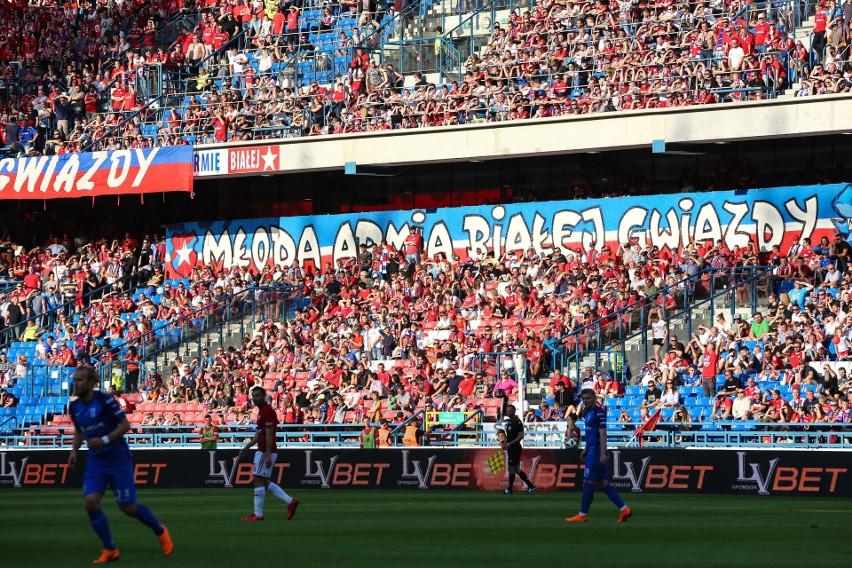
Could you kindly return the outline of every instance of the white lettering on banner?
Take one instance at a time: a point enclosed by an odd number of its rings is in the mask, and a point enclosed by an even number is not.
[[[780,245],[783,238],[783,231],[784,223],[782,213],[772,204],[765,201],[756,201],[753,207],[752,216],[756,223],[756,227],[755,232],[760,250],[770,249],[775,245]]]
[[[80,179],[76,185],[76,190],[90,190],[94,189],[94,184],[91,179],[101,166],[108,156],[108,152],[93,152],[92,157],[94,162],[92,165]]]
[[[224,267],[232,267],[233,250],[231,244],[231,237],[227,231],[218,236],[209,231],[205,235],[203,245],[202,256],[202,261],[204,265],[212,263],[220,263]]]
[[[23,164],[19,168],[15,179],[14,190],[19,193],[22,187],[27,183],[27,193],[33,193],[35,190],[35,186],[45,164],[49,158],[44,156],[36,158],[27,158],[22,160]]]
[[[811,235],[815,229],[818,215],[818,200],[814,195],[804,200],[805,209],[800,208],[796,200],[792,199],[786,201],[784,205],[788,212],[797,222],[801,223],[803,227],[802,232],[803,235]]]
[[[136,177],[131,185],[134,187],[138,187],[143,180],[146,173],[160,150],[159,148],[152,148],[146,160],[145,153],[140,149],[135,149],[139,166]]]
[[[271,257],[271,249],[267,232],[261,226],[255,233],[251,243],[251,257],[256,266],[266,266],[268,261]]]
[[[695,220],[695,229],[694,239],[698,242],[703,242],[710,240],[715,244],[716,241],[722,238],[721,222],[716,209],[711,203],[705,203],[699,210]]]
[[[301,262],[312,261],[317,268],[322,268],[319,242],[314,226],[310,225],[305,227],[300,238],[297,250],[297,260]]]
[[[656,210],[652,211],[650,218],[649,236],[652,242],[659,243],[660,248],[677,249],[680,243],[680,231],[678,225],[678,215],[674,209],[669,209],[665,217],[669,228],[665,230],[660,229],[661,216],[660,212]]]
[[[228,173],[227,170],[223,171],[222,155],[223,151],[218,150],[206,151],[202,150],[194,153],[193,165],[195,174],[200,176],[217,174],[222,173]]]
[[[545,249],[544,243],[551,238],[545,227],[546,220],[540,213],[536,212],[533,222],[532,239],[532,246],[537,251],[544,251]]]
[[[224,483],[224,487],[229,488],[233,487],[233,481],[238,468],[239,456],[232,457],[230,469],[225,460],[216,460],[216,451],[212,449],[209,453],[209,477],[214,479],[221,478]],[[215,468],[218,464],[218,470]]]
[[[48,163],[48,168],[43,177],[39,190],[41,193],[45,193],[47,190],[55,169],[58,162],[58,156],[54,155]]]
[[[488,236],[490,232],[490,226],[487,220],[483,216],[474,214],[465,215],[462,225],[462,230],[467,233],[469,245],[468,249],[469,253],[472,258],[485,258],[488,251]]]
[[[691,220],[692,216],[691,213],[694,203],[692,199],[684,198],[679,202],[679,206],[685,213],[681,216],[680,231],[681,240],[679,244],[683,247],[687,246],[690,241],[689,229],[691,225]]]
[[[621,462],[621,452],[617,450],[613,450],[612,454],[613,458],[613,481],[619,481],[624,480],[629,481],[632,492],[642,492],[642,487],[651,457],[649,456],[642,459],[641,464],[641,468],[638,474],[635,470],[633,462],[624,462],[624,468],[622,473]]]
[[[402,248],[405,240],[409,235],[411,231],[407,223],[403,224],[398,231],[393,222],[389,222],[388,225],[385,239],[388,244],[396,249]]]
[[[580,239],[573,239],[574,229],[580,222],[582,218],[580,214],[574,211],[560,211],[555,214],[553,220],[553,234],[552,239],[553,247],[560,250],[564,254],[572,252],[567,246],[566,242],[575,242]],[[495,256],[497,250],[495,248]]]
[[[29,457],[23,458],[17,466],[15,460],[7,460],[7,452],[0,452],[0,481],[3,478],[11,478],[14,488],[20,488],[23,475],[26,468]]]
[[[230,156],[229,171],[233,172],[238,170],[249,171],[255,171],[260,169],[260,149],[230,149]]]
[[[501,248],[502,238],[502,224],[498,223],[494,223],[491,238],[491,248],[494,252],[496,257],[500,257],[502,254]],[[501,206],[497,206],[492,209],[492,217],[494,221],[502,221],[505,217],[505,209]]]
[[[635,206],[628,209],[623,215],[619,224],[618,233],[618,243],[622,244],[629,242],[636,237],[640,242],[645,240],[646,233],[641,229],[644,225],[648,212],[644,207]],[[640,229],[636,231],[633,229],[638,227]]]
[[[132,159],[130,150],[119,150],[113,152],[110,157],[111,163],[107,180],[108,186],[114,188],[119,187],[126,179],[129,174],[130,167]],[[119,162],[121,162],[121,171],[118,173]]]
[[[0,160],[0,171],[4,170],[4,169],[10,172],[13,172],[15,168],[15,164],[16,160],[9,158],[4,159]],[[4,175],[0,175],[0,191],[2,191],[10,181],[9,177]]]
[[[403,469],[400,478],[412,478],[417,480],[419,489],[428,489],[431,476],[435,461],[437,457],[436,455],[430,456],[427,461],[425,472],[421,465],[420,460],[409,460],[409,456],[410,450],[402,450]]]
[[[737,481],[741,483],[752,481],[757,484],[758,494],[763,495],[769,495],[768,485],[777,466],[780,460],[778,457],[768,462],[768,470],[765,475],[761,475],[761,468],[759,463],[749,463],[751,470],[751,475],[746,478],[745,465],[745,460],[746,452],[737,452],[738,460],[738,476]]]
[[[429,237],[427,248],[431,257],[443,253],[448,259],[452,259],[454,255],[453,244],[448,227],[443,221],[438,221],[432,228]]]
[[[724,210],[733,215],[733,219],[729,222],[726,229],[724,238],[727,245],[731,248],[738,246],[741,248],[747,247],[750,242],[750,233],[738,230],[748,212],[748,205],[745,203],[734,203],[726,202],[722,205]]]
[[[320,487],[326,489],[330,488],[330,483],[331,475],[334,470],[335,463],[338,459],[337,455],[333,456],[329,461],[329,465],[327,469],[323,467],[322,460],[311,461],[312,451],[306,449],[305,456],[306,462],[305,473],[305,477],[309,479],[314,478],[320,480]],[[315,464],[315,468],[311,466]]]
[[[338,230],[333,247],[334,252],[332,261],[334,266],[337,266],[337,261],[342,259],[356,257],[358,248],[355,243],[355,236],[349,223],[347,222],[341,224]]]
[[[505,251],[508,252],[516,250],[526,251],[532,244],[530,235],[525,221],[521,213],[517,213],[510,218],[506,233],[506,240]]]
[[[749,247],[753,241],[762,250],[768,250],[790,235],[809,237],[817,230],[826,230],[826,202],[815,194],[785,201],[753,200],[749,202],[718,199],[700,202],[691,197],[681,197],[671,205],[657,208],[630,203],[621,207],[618,216],[600,206],[570,208],[571,202],[542,204],[539,210],[517,212],[504,206],[482,207],[474,211],[454,214],[437,213],[430,217],[421,211],[412,211],[410,219],[398,227],[399,217],[378,222],[353,215],[288,220],[285,228],[273,223],[253,224],[224,223],[225,229],[193,229],[191,224],[179,234],[199,234],[196,252],[199,264],[214,263],[222,267],[241,267],[259,270],[268,266],[311,262],[316,270],[326,263],[358,257],[360,245],[387,242],[395,249],[401,249],[414,224],[423,228],[425,254],[430,257],[444,253],[449,259],[456,255],[463,260],[485,257],[491,251],[499,259],[506,253],[532,248],[536,253],[548,255],[557,250],[567,253],[576,250],[581,243],[586,250],[591,246],[616,245],[633,240],[663,249],[680,249],[685,243],[722,240],[730,247]],[[172,266],[176,272],[189,269],[185,262],[183,268]]]
[[[270,230],[272,242],[272,258],[275,265],[285,266],[291,263],[296,258],[295,249],[295,242],[289,233],[277,226],[273,226]]]
[[[246,232],[241,228],[236,232],[234,243],[234,256],[231,258],[234,265],[241,268],[249,266],[251,261],[250,256],[250,251],[247,251],[245,246],[246,240]]]
[[[584,250],[588,250],[593,242],[601,246],[605,240],[604,236],[605,232],[602,211],[600,207],[594,207],[584,211],[582,215],[584,221],[592,224],[593,232],[584,231],[582,237],[582,242]]]
[[[355,237],[359,245],[361,244],[365,244],[369,247],[373,244],[381,244],[383,239],[383,235],[381,227],[376,223],[372,221],[362,219],[357,222],[355,230]],[[357,256],[358,251],[357,248],[353,250],[353,256]]]

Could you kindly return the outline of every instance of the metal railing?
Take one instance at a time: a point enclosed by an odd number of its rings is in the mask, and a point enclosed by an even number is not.
[[[284,319],[295,304],[304,300],[297,287],[285,286],[286,287],[250,288],[214,301],[185,315],[167,320],[154,320],[152,328],[140,336],[112,346],[111,352],[122,356],[126,354],[126,347],[135,346],[138,354],[143,362],[149,362],[162,355],[174,353],[175,357],[188,356],[193,350],[200,358],[203,347],[209,347],[210,337],[218,333],[218,339],[221,344],[224,340],[224,326],[235,322],[239,323],[241,337],[259,321],[277,318]]]
[[[709,297],[694,304],[678,307],[670,311],[662,311],[661,318],[671,328],[679,325],[688,341],[683,342],[685,346],[699,325],[706,321],[708,327],[714,326],[717,314],[729,314],[731,323],[738,310],[748,310],[749,315],[758,309],[759,290],[763,290],[766,300],[771,293],[772,275],[773,267],[736,267],[733,275],[730,268],[710,269],[710,276],[708,293]],[[611,344],[608,350],[615,350],[628,356],[628,342],[639,341],[643,363],[648,361],[653,352],[652,342],[649,337],[652,332],[649,326],[644,325],[642,329]],[[668,349],[667,339],[659,350],[662,356]],[[695,315],[697,311],[706,309],[707,313],[702,318]]]
[[[648,309],[657,309],[659,304],[666,310],[666,297],[671,296],[683,305],[688,305],[695,300],[696,284],[700,283],[704,275],[709,273],[709,269],[705,269],[695,275],[685,277],[647,296],[630,303],[614,312],[556,338],[549,339],[544,343],[550,353],[551,369],[564,369],[568,357],[580,350],[581,345],[586,350],[592,350],[603,345],[611,337],[623,337],[637,329],[641,329],[647,321]]]
[[[693,276],[689,276],[665,287],[653,294],[568,333],[559,338],[553,338],[544,342],[550,353],[551,368],[566,372],[573,366],[575,370],[574,378],[578,378],[582,359],[587,355],[595,357],[598,363],[603,360],[608,363],[612,356],[606,353],[611,352],[620,354],[622,366],[629,363],[626,358],[626,343],[641,336],[645,360],[648,356],[648,318],[652,312],[659,314],[660,318],[670,324],[682,322],[692,337],[692,310],[709,306],[711,322],[717,313],[728,312],[732,317],[736,312],[738,295],[746,296],[753,310],[756,305],[758,283],[769,285],[772,267],[743,267],[707,268]]]
[[[61,286],[57,286],[54,298],[56,299],[52,308],[46,300],[45,304],[46,308],[43,313],[31,316],[12,326],[3,328],[0,332],[0,349],[8,349],[11,343],[19,341],[31,321],[42,335],[55,333],[55,326],[63,318],[72,318],[82,310],[88,309],[94,301],[102,300],[107,295],[115,292],[127,290],[136,277],[136,274],[127,274],[113,282],[94,289],[85,294],[76,295],[72,298],[67,298],[62,292]],[[162,263],[156,263],[152,267],[162,266]]]
[[[852,449],[852,424],[824,422],[810,423],[768,423],[750,420],[709,422],[660,422],[655,429],[643,434],[643,446],[648,447],[803,448],[813,448]],[[279,424],[276,439],[277,446],[293,448],[326,447],[359,447],[362,424]],[[199,425],[145,425],[135,424],[125,438],[132,447],[175,448],[199,448]],[[25,446],[45,448],[69,448],[74,439],[71,424],[54,425],[6,428],[7,434],[0,439],[7,446]],[[423,445],[457,447],[496,447],[496,428],[485,428],[481,422],[467,425],[467,429],[424,433]],[[524,441],[527,447],[564,448],[565,422],[531,422],[526,424]],[[256,433],[252,424],[222,423],[217,425],[219,432],[219,448],[237,448],[243,446]],[[613,448],[635,446],[634,433],[642,422],[610,422],[607,426],[607,445]],[[412,418],[393,427],[391,438],[395,447],[403,447],[400,436]],[[0,421],[0,432],[6,423],[16,423],[13,416]],[[583,420],[577,424],[582,428]]]

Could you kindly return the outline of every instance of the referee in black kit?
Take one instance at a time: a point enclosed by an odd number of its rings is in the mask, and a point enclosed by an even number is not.
[[[509,405],[506,409],[506,414],[508,421],[506,428],[506,441],[502,444],[502,448],[507,454],[507,460],[509,476],[509,486],[504,490],[504,494],[508,495],[512,494],[516,475],[518,475],[527,486],[527,492],[531,493],[535,492],[535,488],[527,476],[521,469],[521,457],[523,450],[521,443],[524,436],[524,427],[522,422],[516,413],[516,409],[514,405]]]

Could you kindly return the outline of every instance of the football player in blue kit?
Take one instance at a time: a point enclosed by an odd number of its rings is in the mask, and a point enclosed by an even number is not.
[[[580,394],[582,401],[580,416],[585,419],[585,446],[581,453],[581,459],[585,461],[584,481],[580,512],[576,515],[565,519],[566,522],[586,522],[588,514],[596,489],[601,489],[620,510],[618,522],[624,522],[633,515],[631,509],[625,505],[618,492],[614,487],[608,484],[608,466],[609,456],[607,452],[607,409],[597,404],[597,395],[593,389],[583,389]]]
[[[100,507],[100,503],[107,486],[113,490],[119,508],[126,515],[137,519],[152,530],[158,538],[164,555],[170,555],[174,547],[167,528],[158,521],[147,507],[137,503],[134,479],[134,468],[129,447],[123,435],[130,430],[130,424],[113,396],[94,389],[99,379],[94,367],[81,366],[73,373],[74,387],[77,398],[71,402],[69,410],[75,429],[74,443],[68,459],[69,466],[75,466],[79,449],[85,440],[88,449],[84,479],[84,504],[92,527],[102,542],[103,548],[101,555],[94,563],[104,563],[118,560],[121,555],[112,538],[107,519]]]

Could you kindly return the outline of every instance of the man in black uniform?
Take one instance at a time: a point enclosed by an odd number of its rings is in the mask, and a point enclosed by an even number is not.
[[[506,410],[506,414],[508,421],[506,428],[506,441],[502,444],[502,448],[507,454],[507,461],[509,476],[509,486],[504,490],[504,494],[511,495],[516,475],[518,475],[527,486],[527,492],[531,493],[535,492],[535,488],[527,476],[521,469],[522,442],[524,435],[524,427],[522,422],[516,414],[516,409],[514,405],[509,405]]]

